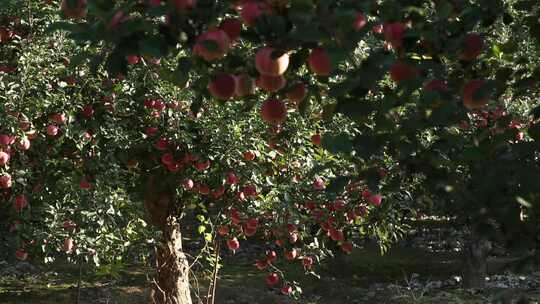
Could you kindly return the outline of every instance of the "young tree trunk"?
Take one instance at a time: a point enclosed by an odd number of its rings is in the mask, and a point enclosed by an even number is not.
[[[487,273],[487,257],[491,249],[491,242],[484,238],[476,235],[472,232],[464,247],[463,252],[463,264],[462,268],[463,288],[483,288],[485,285],[485,280]]]
[[[156,252],[156,260],[157,272],[153,284],[151,294],[151,304],[192,304],[189,280],[189,265],[185,254],[182,250],[181,234],[177,224],[168,224],[163,231],[163,235],[164,239],[162,243],[158,245]]]

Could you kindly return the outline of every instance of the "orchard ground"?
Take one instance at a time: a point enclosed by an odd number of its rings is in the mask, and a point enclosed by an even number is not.
[[[295,267],[285,266],[295,280],[302,282],[304,294],[299,301],[280,295],[278,290],[268,288],[264,282],[265,274],[251,265],[238,261],[232,263],[221,272],[218,284],[216,303],[222,304],[283,303],[329,304],[355,303],[540,303],[540,272],[521,274],[511,274],[506,267],[511,258],[505,257],[496,257],[489,260],[489,280],[484,290],[464,290],[460,288],[455,277],[459,275],[460,262],[459,254],[455,252],[429,252],[424,249],[405,246],[393,248],[382,258],[376,246],[368,246],[356,250],[350,255],[339,258],[321,267],[321,279],[305,275]],[[72,265],[55,265],[48,268],[41,268],[35,273],[17,277],[4,274],[0,279],[0,303],[9,304],[27,304],[74,303],[78,293],[77,285],[79,276],[79,269]],[[100,303],[128,303],[132,304],[147,303],[147,288],[153,274],[151,268],[139,265],[130,265],[118,270],[117,276],[105,275],[98,275],[88,269],[83,269],[80,293],[80,303],[96,304]],[[204,289],[208,282],[200,281],[193,284],[193,288],[200,288],[202,294],[206,294]]]

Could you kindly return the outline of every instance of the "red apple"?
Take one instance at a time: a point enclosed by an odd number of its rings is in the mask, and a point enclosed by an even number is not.
[[[312,72],[319,76],[329,76],[332,72],[333,68],[332,67],[332,63],[330,58],[326,51],[320,48],[316,48],[311,51],[308,58],[308,64]]]
[[[18,195],[15,199],[13,205],[14,209],[18,212],[20,212],[24,209],[29,206],[28,200],[25,195]]]
[[[228,226],[220,226],[218,229],[218,234],[222,236],[227,236],[229,234],[230,230]]]
[[[464,106],[470,110],[479,109],[484,107],[489,101],[487,97],[479,99],[475,99],[474,95],[476,91],[480,89],[485,85],[485,81],[480,79],[475,79],[470,81],[463,87],[463,102]]]
[[[195,8],[197,4],[197,0],[169,0],[170,3],[176,8],[177,12],[183,12],[187,10]]]
[[[198,162],[194,164],[195,167],[197,171],[201,172],[206,170],[210,167],[211,163],[210,160],[208,160],[204,162]]]
[[[228,172],[227,175],[227,184],[232,185],[236,184],[238,183],[238,179],[234,172]]]
[[[67,120],[67,116],[63,113],[57,113],[52,116],[52,120],[57,124],[62,124],[66,122]]]
[[[393,81],[397,83],[399,83],[403,81],[409,80],[417,76],[418,75],[418,71],[413,67],[401,61],[397,61],[391,66],[390,71],[390,76]]]
[[[208,89],[214,98],[222,100],[226,100],[234,96],[236,88],[236,81],[234,75],[223,73],[219,73],[221,74],[216,75],[212,81],[208,86]]]
[[[256,155],[253,151],[245,151],[243,154],[243,158],[247,161],[251,161],[255,159]]]
[[[321,190],[325,189],[325,184],[323,179],[319,177],[318,177],[314,180],[313,184],[313,188],[316,190]]]
[[[287,82],[285,78],[282,76],[273,76],[261,75],[257,78],[256,82],[257,86],[269,93],[274,93],[284,88]]]
[[[194,184],[193,180],[189,179],[185,179],[182,183],[185,190],[189,190],[193,189],[194,185]]]
[[[173,164],[174,162],[174,156],[170,153],[166,153],[161,156],[161,162],[165,165],[167,166]]]
[[[272,273],[268,275],[266,279],[266,283],[269,285],[275,285],[280,282],[278,281],[280,280],[278,274],[276,273]]]
[[[242,29],[242,25],[240,21],[237,19],[229,18],[224,20],[223,20],[220,25],[220,29],[227,33],[228,37],[231,42],[236,41],[239,37]]]
[[[443,81],[438,79],[433,79],[424,84],[423,89],[427,91],[448,91],[448,87],[446,83],[446,82]]]
[[[358,12],[355,20],[353,24],[353,28],[357,31],[359,31],[363,28],[364,28],[367,23],[367,21],[365,16],[362,12]]]
[[[197,42],[194,47],[194,53],[202,58],[207,61],[211,61],[223,58],[229,50],[230,45],[230,41],[228,36],[226,32],[220,29],[212,29],[202,34],[197,38]],[[215,44],[213,48],[207,48],[204,42]]]
[[[87,0],[77,0],[77,4],[73,7],[69,5],[70,0],[62,0],[61,5],[61,9],[65,16],[72,19],[81,19],[86,17],[87,13]]]
[[[9,162],[10,156],[9,154],[3,151],[0,151],[0,166],[4,166]]]
[[[284,74],[288,67],[289,63],[289,55],[286,53],[282,53],[278,56],[278,51],[271,47],[263,47],[257,51],[255,59],[255,66],[257,70],[261,75],[272,76],[280,76]]]
[[[54,137],[58,134],[58,130],[59,128],[57,126],[53,125],[49,125],[46,130],[47,134],[52,137]]]
[[[267,8],[265,4],[261,2],[257,1],[245,1],[241,7],[241,12],[240,14],[243,21],[247,26],[251,26],[255,24],[255,23],[265,11]]]
[[[91,188],[91,184],[85,179],[82,179],[79,184],[80,189],[85,190],[87,190]]]
[[[285,253],[284,254],[286,259],[290,261],[296,259],[298,253],[297,249],[294,248],[289,251],[285,251]]]
[[[311,269],[313,264],[313,258],[311,257],[304,257],[302,260],[302,262],[303,266],[307,269]]]
[[[271,98],[263,102],[260,113],[262,120],[269,124],[276,125],[283,123],[286,119],[287,111],[286,107],[284,103],[276,99]]]
[[[404,23],[400,22],[392,22],[394,23],[385,24],[383,29],[384,33],[385,40],[389,43],[391,44],[394,49],[400,48],[402,45],[404,36],[407,29],[406,25]]]
[[[126,56],[126,61],[127,59],[128,64],[133,65],[135,65],[139,63],[140,61],[140,57],[138,55],[134,54],[130,54]]]
[[[21,248],[21,249],[16,250],[15,255],[16,259],[21,260],[19,261],[24,261],[28,258],[28,254],[25,250]]]
[[[287,284],[284,284],[281,289],[281,293],[284,295],[289,295],[291,294],[293,290],[291,286]]]
[[[256,266],[258,270],[263,270],[267,268],[268,266],[268,264],[266,260],[257,260],[255,264],[255,266]]]
[[[233,238],[227,240],[227,245],[230,250],[234,251],[240,248],[240,244],[236,237]]]
[[[303,100],[306,96],[307,92],[306,85],[303,83],[299,83],[295,85],[286,93],[286,95],[287,99],[292,102],[297,104]]]
[[[382,196],[378,194],[374,194],[376,195],[371,195],[369,199],[370,203],[371,203],[375,206],[380,206],[380,205],[382,201]]]
[[[476,59],[482,52],[484,48],[484,42],[481,36],[477,35],[479,34],[472,33],[467,35],[464,42],[464,48],[462,52],[459,56],[461,60],[471,61]]]
[[[277,253],[275,251],[271,250],[272,251],[267,251],[266,255],[266,259],[269,264],[274,263],[277,259]]]
[[[74,247],[74,243],[73,239],[69,238],[66,238],[64,241],[63,246],[62,248],[64,252],[69,253],[71,253],[73,251]]]
[[[160,138],[155,142],[154,147],[158,150],[162,151],[167,149],[168,145],[168,140],[164,138]]]
[[[353,244],[349,242],[343,242],[341,245],[341,247],[342,251],[343,251],[349,254],[350,253],[351,253],[353,248]]]
[[[320,134],[315,134],[311,136],[311,141],[315,146],[320,147],[322,143],[322,138]]]
[[[12,186],[12,179],[10,175],[8,174],[3,174],[1,175],[0,176],[0,188],[5,189],[11,188]]]

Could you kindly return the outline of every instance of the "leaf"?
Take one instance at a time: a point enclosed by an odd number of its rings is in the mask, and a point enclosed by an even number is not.
[[[199,234],[203,234],[206,230],[206,226],[202,225],[200,225],[197,230]]]
[[[343,153],[350,153],[352,150],[352,140],[348,135],[343,133],[335,135],[329,134],[328,133],[323,136],[322,140],[322,144],[323,148],[334,154]]]

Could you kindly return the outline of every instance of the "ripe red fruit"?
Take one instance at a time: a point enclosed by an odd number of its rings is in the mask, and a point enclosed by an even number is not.
[[[173,172],[177,172],[182,168],[183,168],[181,164],[177,162],[173,162],[171,163],[166,165],[168,171]]]
[[[281,289],[281,293],[284,295],[290,295],[292,292],[293,291],[291,286],[287,284],[285,284]]]
[[[67,230],[71,230],[75,228],[76,228],[76,224],[73,221],[69,220],[65,220],[63,223],[63,228]]]
[[[207,61],[211,61],[223,58],[228,51],[230,46],[230,41],[228,36],[226,32],[220,29],[214,29],[206,32],[202,34],[197,38],[197,42],[194,47],[194,53],[202,58]],[[207,43],[210,44],[216,44],[212,47],[208,47]]]
[[[246,224],[247,226],[248,227],[253,229],[254,228],[256,229],[258,227],[259,223],[258,219],[254,218],[252,218],[248,220]]]
[[[62,246],[63,251],[67,253],[71,253],[73,251],[74,247],[74,243],[73,239],[69,238],[66,238],[64,241],[63,248]]]
[[[212,81],[208,86],[208,89],[214,98],[222,100],[226,100],[234,96],[236,88],[236,84],[235,77],[232,75],[224,73],[219,73],[221,74],[216,75]]]
[[[263,47],[257,51],[255,59],[255,66],[257,70],[261,75],[274,76],[279,76],[284,74],[288,67],[289,63],[289,56],[287,53],[283,53],[279,56],[276,56],[279,51],[275,50],[274,48],[268,47]]]
[[[263,3],[256,1],[245,1],[241,8],[241,16],[244,23],[248,26],[250,26],[254,25],[257,20],[263,13],[266,8]]]
[[[320,48],[315,48],[317,49],[313,49],[308,57],[308,64],[312,72],[319,76],[329,76],[333,69],[331,60],[329,56],[326,51]]]
[[[126,61],[127,59],[128,64],[133,65],[138,64],[140,62],[140,58],[139,56],[134,54],[131,54],[126,56]]]
[[[170,153],[164,153],[161,158],[161,162],[165,165],[171,165],[174,161],[174,156]]]
[[[287,82],[285,78],[282,76],[275,76],[261,75],[257,78],[256,82],[257,86],[266,91],[266,92],[273,93],[278,91],[284,88]]]
[[[374,194],[376,195],[371,195],[369,199],[370,203],[371,203],[375,206],[380,206],[380,205],[382,201],[382,196],[378,194]]]
[[[1,134],[0,137],[0,146],[7,146],[11,145],[14,141],[14,137],[9,135],[3,134]]]
[[[91,188],[91,184],[85,179],[82,179],[79,184],[80,189],[85,190],[87,190]]]
[[[330,236],[331,239],[335,241],[342,241],[344,240],[344,236],[342,231],[334,228],[330,228],[329,230]]]
[[[336,200],[335,202],[334,200],[333,207],[335,211],[340,211],[344,209],[345,207],[345,201],[341,200]]]
[[[247,151],[243,153],[243,158],[247,161],[251,161],[255,159],[256,155],[253,151]]]
[[[234,172],[228,172],[227,175],[227,184],[232,185],[233,185],[238,183],[238,179]]]
[[[237,19],[228,18],[228,19],[223,20],[220,25],[220,29],[222,29],[228,36],[230,41],[232,42],[238,39],[240,35],[242,29],[242,25],[240,21]]]
[[[0,175],[0,188],[6,189],[12,187],[12,179],[10,175],[8,174],[4,174]]]
[[[49,125],[46,130],[47,134],[52,137],[55,137],[58,133],[58,127],[54,125]]]
[[[72,19],[81,19],[87,16],[87,0],[77,0],[75,7],[71,7],[69,4],[70,0],[62,0],[61,5],[61,9],[65,16]]]
[[[307,269],[311,269],[311,268],[313,264],[313,258],[311,257],[304,257],[302,260],[302,262],[303,266]]]
[[[260,113],[261,117],[265,122],[273,125],[277,125],[283,122],[286,118],[287,111],[286,107],[284,103],[276,99],[271,98],[263,102]]]
[[[294,85],[291,90],[286,93],[286,96],[288,100],[296,104],[302,101],[306,96],[307,92],[306,85],[303,83],[299,83],[295,85]]]
[[[480,89],[485,85],[485,81],[480,79],[475,79],[470,81],[464,86],[463,93],[463,102],[464,106],[470,110],[478,109],[484,107],[488,102],[488,98],[486,97],[479,99],[475,99],[474,95],[476,91]]]
[[[318,177],[314,180],[313,184],[313,188],[316,190],[323,190],[325,188],[325,184],[323,179],[319,177]]]
[[[229,234],[230,230],[228,226],[220,226],[218,229],[218,234],[222,236],[227,236]]]
[[[362,12],[358,12],[355,20],[353,24],[353,28],[357,31],[359,31],[363,28],[364,28],[367,23],[367,21],[365,16]]]
[[[198,162],[194,164],[195,167],[197,171],[201,172],[206,170],[210,167],[211,163],[210,160],[208,160],[204,162]]]
[[[16,212],[20,212],[25,208],[29,206],[28,201],[25,195],[18,195],[15,199],[13,205],[13,206],[16,211]]]
[[[193,180],[189,179],[185,179],[182,183],[183,186],[185,190],[189,190],[193,189],[194,185],[194,184]]]
[[[214,199],[219,199],[225,192],[225,187],[221,185],[217,188],[213,190],[212,191],[212,195]]]
[[[170,3],[176,8],[177,12],[183,12],[187,10],[192,9],[196,6],[197,2],[196,0],[169,0]]]
[[[246,73],[234,76],[235,82],[235,95],[238,97],[242,97],[253,94],[255,89],[255,83],[252,78],[248,75]]]
[[[234,251],[240,248],[240,244],[236,237],[235,237],[228,240],[227,241],[227,245],[230,250]]]
[[[444,81],[438,79],[434,79],[424,84],[423,88],[427,91],[446,91],[448,90],[448,86],[447,85]]]
[[[285,253],[284,254],[286,259],[290,261],[290,260],[294,260],[298,256],[298,252],[297,249],[294,248],[289,251],[285,251]]]
[[[477,34],[472,33],[474,34],[468,34],[464,42],[464,48],[462,52],[459,56],[461,60],[471,61],[476,59],[482,52],[484,48],[484,42],[482,38]]]
[[[21,260],[19,261],[24,261],[28,258],[28,254],[25,250],[21,248],[21,249],[16,250],[15,255],[16,259]]]
[[[158,150],[162,151],[167,149],[168,145],[168,140],[164,138],[160,138],[155,142],[154,147]]]
[[[266,255],[266,259],[269,264],[274,263],[277,259],[277,253],[275,251],[271,250],[272,251],[267,251]]]
[[[8,28],[4,26],[0,26],[0,43],[4,43],[8,41],[13,36],[13,32]]]
[[[320,134],[315,134],[311,136],[311,141],[315,146],[320,147],[322,143],[322,138]]]
[[[269,285],[274,285],[278,283],[279,283],[279,277],[277,273],[272,273],[268,275],[266,279],[266,283]]]
[[[9,154],[3,151],[0,151],[0,166],[4,166],[9,162],[10,156]]]
[[[390,71],[390,76],[393,81],[397,83],[399,83],[403,81],[409,80],[417,76],[418,75],[418,71],[413,67],[401,61],[397,61],[391,66]]]
[[[353,248],[353,244],[349,242],[343,242],[341,245],[341,247],[342,251],[343,251],[349,254],[350,253],[351,253]]]
[[[208,195],[210,193],[210,189],[208,185],[200,183],[201,184],[197,184],[197,190],[199,194],[204,195]]]
[[[385,40],[391,44],[394,49],[399,48],[402,46],[404,35],[407,29],[405,24],[401,22],[395,22],[393,23],[385,24],[383,28]]]
[[[58,124],[62,124],[66,122],[67,120],[67,116],[63,113],[57,113],[52,116],[52,120],[56,123]]]
[[[255,264],[255,266],[256,266],[258,270],[263,270],[267,268],[268,264],[266,260],[257,260]]]

